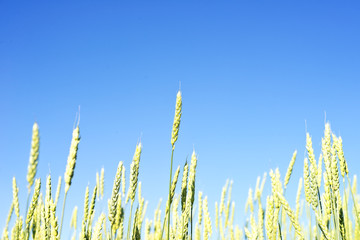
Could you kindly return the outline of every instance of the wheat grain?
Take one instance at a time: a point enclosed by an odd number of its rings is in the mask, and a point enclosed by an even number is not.
[[[300,206],[300,199],[302,187],[302,178],[299,179],[297,194],[296,197],[296,209],[295,216],[297,220],[299,220]]]
[[[99,200],[99,198],[101,193],[100,192],[100,177],[98,172],[96,172],[96,180],[97,192],[97,196]]]
[[[135,195],[138,182],[139,168],[140,158],[142,146],[140,142],[136,147],[136,149],[134,155],[133,160],[130,167],[130,183],[128,192],[126,200],[127,203],[130,198],[132,202],[133,203],[135,199]]]
[[[76,231],[77,227],[77,214],[78,208],[79,207],[75,206],[72,213],[71,222],[70,227],[74,228]]]
[[[89,186],[86,187],[86,188],[84,200],[84,215],[83,219],[85,223],[86,225],[86,223],[89,218]]]
[[[100,190],[101,198],[103,198],[104,194],[104,168],[101,169],[100,180]]]
[[[51,225],[51,240],[57,240],[59,239],[58,230],[58,221],[56,215],[56,206],[51,198],[50,203],[50,207],[51,221],[50,219]]]
[[[263,220],[264,214],[261,203],[261,201],[259,201],[258,212],[258,225],[257,234],[258,238],[256,239],[263,240],[264,240],[264,224]]]
[[[324,172],[324,199],[325,211],[324,218],[326,223],[330,218],[332,206],[332,202],[330,198],[331,190],[330,181],[329,181],[327,172]]]
[[[323,157],[322,154],[320,154],[318,163],[317,168],[317,186],[319,187],[321,186],[322,176],[322,161]]]
[[[331,177],[332,181],[331,185],[333,190],[335,193],[336,195],[339,190],[340,186],[339,175],[338,167],[338,163],[336,155],[336,151],[335,144],[334,142],[331,149]],[[336,143],[336,140],[335,141]]]
[[[230,226],[233,226],[234,222],[235,207],[235,203],[233,200],[232,205],[232,207],[230,221]]]
[[[228,185],[229,181],[230,180],[227,180],[225,185],[222,189],[220,204],[220,217],[225,210],[225,198]]]
[[[211,237],[212,233],[211,221],[208,208],[208,202],[207,197],[206,195],[203,201],[203,205],[204,221],[204,239],[209,239],[207,238]]]
[[[97,193],[97,186],[95,185],[92,196],[90,204],[89,212],[88,217],[89,215],[90,219],[92,219],[94,212],[96,199]]]
[[[67,193],[70,187],[74,173],[74,171],[76,163],[78,147],[78,145],[80,141],[80,133],[79,126],[77,126],[73,131],[71,144],[70,146],[70,150],[68,158],[67,163],[66,169],[64,177],[65,183],[65,193]]]
[[[28,190],[30,193],[30,190],[34,182],[35,174],[36,176],[38,162],[39,156],[39,144],[40,140],[39,133],[39,128],[37,123],[35,122],[33,125],[32,133],[32,137],[30,155],[28,169],[27,176],[28,186]]]
[[[51,237],[51,199],[52,201],[51,192],[51,175],[48,175],[46,183],[45,203],[45,222],[46,228],[45,226],[46,232],[46,237],[47,235],[50,239]]]
[[[219,226],[219,211],[218,204],[219,203],[215,202],[215,226],[217,230]]]
[[[258,176],[256,182],[255,190],[254,195],[254,199],[257,200],[260,198],[261,198],[260,189],[260,180],[261,180],[260,176]]]
[[[306,157],[304,160],[304,172],[303,170],[304,178],[304,188],[306,201],[310,204],[312,203],[311,197],[310,182],[309,168],[308,164],[308,160]]]
[[[278,193],[278,199],[279,199],[291,222],[296,232],[301,239],[304,239],[300,225],[288,203],[284,197]]]
[[[9,211],[9,212],[7,216],[6,224],[3,232],[3,239],[8,240],[9,238],[9,234],[8,229],[12,214],[14,210],[14,205],[13,201],[12,201]]]
[[[18,192],[19,190],[17,186],[15,177],[13,177],[13,205],[15,210],[15,214],[17,217],[18,218],[20,217],[19,200],[18,196]]]
[[[187,192],[187,188],[188,170],[188,164],[186,161],[185,164],[183,168],[182,182],[181,187],[181,209],[183,213],[185,210],[186,198]]]
[[[114,226],[113,233],[118,229],[119,229],[124,220],[124,209],[122,207],[122,198],[119,196],[116,207],[116,211],[115,220]]]
[[[335,148],[336,148],[339,160],[341,173],[342,177],[344,178],[345,175],[348,175],[348,168],[347,163],[344,156],[343,147],[342,139],[343,138],[339,137],[336,142]]]
[[[123,166],[122,169],[122,178],[121,182],[122,186],[122,196],[125,197],[125,192],[126,188],[125,190],[126,183],[125,172],[126,172],[125,170],[125,166]]]
[[[95,239],[98,240],[102,239],[101,237],[102,233],[101,232],[103,223],[105,219],[105,215],[103,212],[99,217],[97,222],[96,223],[94,231],[94,237],[91,239]]]
[[[296,159],[297,153],[296,149],[293,154],[292,158],[290,162],[285,176],[284,183],[284,187],[286,190],[287,185],[289,182],[293,169],[294,164]]]
[[[57,206],[58,201],[59,199],[61,188],[62,179],[61,176],[59,176],[58,181],[56,193],[55,198],[55,203],[53,203]]]
[[[120,183],[121,179],[121,175],[122,171],[123,163],[120,161],[118,165],[116,175],[114,181],[111,198],[109,199],[108,204],[109,210],[108,217],[111,224],[113,226],[115,222],[116,210],[117,203],[119,194]]]
[[[178,179],[178,178],[180,171],[180,167],[179,165],[174,175],[174,178],[172,182],[171,189],[170,199],[167,200],[166,209],[166,214],[169,210],[170,212],[170,206],[173,200],[173,199],[175,192],[176,186]]]
[[[32,198],[30,207],[26,217],[26,226],[28,226],[33,216],[38,200],[40,193],[41,182],[40,179],[36,179],[35,182],[35,186],[34,193]]]
[[[175,147],[175,142],[176,142],[178,138],[178,134],[180,125],[180,121],[182,113],[182,98],[180,90],[179,90],[177,94],[176,101],[175,113],[174,120],[173,124],[171,142],[173,150]]]
[[[248,193],[248,197],[246,202],[245,211],[246,213],[248,210],[248,208],[250,208],[250,212],[253,213],[254,211],[253,200],[252,196],[253,194],[252,188],[249,188]]]
[[[202,219],[202,209],[203,211],[202,207],[203,209],[202,202],[203,202],[202,199],[202,193],[203,192],[199,191],[198,196],[198,209],[199,207],[198,212],[198,224],[201,225]]]
[[[265,221],[266,225],[265,224],[266,229],[266,233],[269,240],[275,239],[273,238],[273,234],[274,226],[273,228],[274,218],[274,204],[273,199],[271,196],[267,196],[266,203]]]
[[[225,212],[225,229],[228,225],[229,216],[230,210],[230,204],[232,191],[232,187],[233,181],[230,181],[230,184],[228,192],[227,201],[228,199]]]
[[[357,175],[354,175],[353,178],[352,190],[355,195],[357,192]]]

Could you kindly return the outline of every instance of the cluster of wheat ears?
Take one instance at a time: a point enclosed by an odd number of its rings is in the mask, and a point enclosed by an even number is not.
[[[182,111],[182,99],[180,90],[176,98],[175,114],[171,139],[172,149],[170,167],[169,192],[163,216],[160,201],[152,220],[145,219],[147,204],[141,194],[141,184],[138,180],[142,144],[138,143],[131,163],[128,190],[125,183],[125,168],[122,162],[119,162],[108,204],[107,212],[102,212],[94,219],[96,202],[104,197],[104,168],[96,176],[96,183],[90,200],[89,186],[86,188],[81,225],[77,225],[78,207],[74,207],[71,220],[72,239],[143,239],[147,240],[170,239],[186,240],[191,239],[235,239],[268,240],[281,239],[348,239],[360,239],[359,201],[356,189],[356,175],[351,186],[347,165],[343,151],[342,138],[334,135],[331,131],[329,123],[325,124],[324,136],[322,140],[322,151],[317,162],[315,158],[310,135],[306,134],[306,148],[307,156],[304,160],[303,177],[299,179],[295,207],[291,208],[285,194],[293,169],[297,153],[293,154],[283,181],[281,179],[279,169],[270,170],[269,175],[271,179],[271,196],[262,196],[267,173],[262,178],[258,177],[255,190],[249,189],[246,207],[249,218],[244,227],[234,224],[235,203],[231,199],[232,182],[227,181],[222,191],[220,201],[215,203],[215,213],[212,221],[210,216],[207,197],[200,191],[197,195],[197,207],[195,201],[195,182],[197,159],[195,151],[192,153],[190,165],[186,163],[183,167],[180,192],[175,194],[181,166],[178,166],[173,176],[173,155],[178,135]],[[40,178],[35,179],[39,154],[39,126],[34,123],[27,178],[28,184],[28,198],[24,217],[20,216],[18,192],[19,190],[15,178],[13,178],[13,198],[1,239],[60,239],[61,235],[66,199],[74,174],[80,137],[79,125],[74,128],[64,178],[64,191],[61,215],[57,214],[59,198],[63,179],[59,177],[55,196],[52,192],[51,176],[47,175],[45,195],[40,192],[41,186]],[[130,204],[130,212],[125,213],[126,204]],[[300,200],[303,191],[306,201]],[[16,220],[10,221],[14,212]],[[134,202],[137,206],[133,214]],[[306,216],[301,216],[305,208]],[[9,229],[10,222],[14,225]]]

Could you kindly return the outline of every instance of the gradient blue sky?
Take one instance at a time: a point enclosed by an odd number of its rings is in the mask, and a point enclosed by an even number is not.
[[[17,177],[20,190],[20,209],[24,213],[27,190],[26,177],[30,146],[32,124],[36,120],[40,127],[41,142],[38,172],[44,183],[47,174],[51,172],[55,186],[58,176],[64,174],[76,112],[81,105],[81,139],[75,173],[69,193],[63,238],[69,237],[67,230],[72,207],[77,204],[82,215],[83,197],[87,184],[92,188],[95,183],[95,173],[105,167],[106,197],[109,197],[118,161],[123,161],[128,171],[137,141],[141,140],[143,147],[139,176],[143,186],[143,196],[149,201],[148,216],[152,217],[159,198],[166,199],[171,150],[170,139],[176,96],[180,82],[183,95],[183,113],[179,137],[174,156],[174,165],[182,165],[194,148],[198,155],[197,188],[209,197],[210,211],[214,211],[214,202],[220,199],[221,189],[228,177],[234,181],[233,197],[237,204],[236,221],[243,222],[244,204],[249,187],[254,187],[257,177],[272,168],[279,167],[283,177],[294,149],[299,150],[288,198],[292,199],[297,186],[297,179],[302,175],[306,127],[312,136],[316,155],[319,155],[325,119],[330,121],[333,131],[343,137],[346,157],[352,174],[359,174],[360,118],[359,106],[360,78],[360,4],[347,1],[151,1],[116,1],[37,2],[0,1],[0,154],[1,158],[0,179],[2,196],[0,200],[0,227],[3,228],[12,199],[11,177]],[[106,208],[106,200],[99,202],[98,212]]]

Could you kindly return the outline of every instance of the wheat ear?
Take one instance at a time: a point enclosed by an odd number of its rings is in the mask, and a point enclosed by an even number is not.
[[[121,180],[121,176],[123,165],[124,164],[120,161],[118,165],[116,175],[114,181],[111,198],[109,200],[109,210],[108,217],[111,224],[112,229],[113,228],[115,223],[116,209],[118,199],[119,195],[120,184]]]
[[[286,200],[282,195],[278,193],[278,198],[280,202],[287,214],[295,230],[295,231],[301,239],[304,239],[300,225],[297,219],[296,218],[294,213],[290,207],[290,206]]]
[[[32,137],[30,153],[28,168],[27,176],[28,186],[28,192],[26,206],[26,214],[27,214],[30,196],[30,194],[31,188],[34,182],[35,177],[37,170],[38,161],[39,157],[39,144],[40,140],[39,135],[39,128],[37,123],[35,122],[33,125],[32,133]]]
[[[20,216],[19,203],[18,192],[19,190],[17,186],[15,177],[13,177],[13,203],[15,211],[15,215],[16,215],[18,219]]]
[[[77,216],[78,208],[76,205],[73,210],[71,220],[70,227],[74,228],[75,231],[77,228]]]
[[[59,238],[61,238],[61,234],[62,230],[64,213],[67,194],[71,184],[74,173],[75,166],[77,157],[78,145],[80,141],[80,133],[79,126],[77,126],[73,131],[69,154],[68,156],[66,168],[64,176],[65,186],[65,192],[62,211],[60,229],[59,234]]]
[[[33,216],[38,200],[40,192],[41,184],[41,183],[40,179],[36,179],[35,182],[35,187],[34,192],[31,203],[29,210],[26,217],[26,226],[28,226]]]
[[[183,168],[182,182],[181,187],[181,212],[184,212],[185,208],[186,201],[187,189],[188,170],[188,164],[186,161],[185,164]]]
[[[103,198],[104,194],[104,168],[101,169],[100,178],[100,190],[101,198]]]
[[[30,193],[30,190],[34,182],[35,174],[36,176],[38,162],[39,154],[39,144],[40,140],[39,133],[39,128],[37,123],[35,122],[33,125],[32,133],[32,137],[30,155],[28,169],[27,177],[28,185],[28,190]]]
[[[284,183],[284,187],[286,190],[287,184],[288,184],[293,170],[293,166],[294,166],[297,154],[297,153],[296,149],[293,154],[292,158],[290,162],[285,176]]]
[[[74,173],[74,171],[76,163],[78,147],[79,141],[80,143],[80,135],[79,126],[77,126],[73,131],[72,138],[69,155],[68,157],[66,169],[64,177],[65,183],[65,194],[67,193],[71,184]]]
[[[136,190],[138,182],[139,169],[140,157],[142,149],[142,146],[140,142],[136,147],[132,162],[130,168],[130,184],[127,196],[126,203],[129,199],[131,199],[131,203],[129,219],[128,225],[127,240],[129,239],[131,227],[131,219],[133,204],[135,200]]]
[[[172,151],[171,156],[169,184],[169,188],[168,199],[170,199],[171,195],[172,174],[173,161],[173,157],[175,146],[175,142],[177,141],[178,137],[179,130],[181,117],[182,113],[182,100],[181,91],[179,90],[177,94],[176,101],[175,112],[173,124],[171,139]],[[168,222],[167,231],[167,238],[165,239],[169,240],[170,234],[170,211],[168,211],[167,218]],[[161,234],[161,239],[163,233],[164,229],[162,229]],[[170,202],[169,209],[171,208],[171,204]]]
[[[8,229],[12,214],[14,210],[14,205],[12,201],[7,218],[5,227],[3,233],[2,238],[5,240],[9,240],[9,234]]]
[[[171,142],[173,149],[175,146],[175,142],[176,142],[178,138],[178,134],[179,130],[181,117],[182,113],[182,100],[181,91],[179,90],[177,94],[176,101],[175,113],[173,125],[172,132]]]

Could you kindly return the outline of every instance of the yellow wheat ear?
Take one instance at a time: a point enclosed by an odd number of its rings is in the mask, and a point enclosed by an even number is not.
[[[304,237],[302,233],[302,230],[298,221],[298,218],[297,220],[293,211],[290,207],[290,206],[286,200],[281,194],[277,192],[277,196],[280,202],[288,216],[294,228],[296,233],[300,238],[300,239],[304,239]]]
[[[127,203],[130,198],[132,202],[133,203],[135,199],[135,195],[138,182],[139,169],[140,157],[142,149],[142,146],[141,143],[137,144],[133,158],[133,160],[130,167],[130,181],[129,188],[126,200]]]
[[[180,125],[180,121],[182,113],[182,100],[181,91],[179,90],[177,94],[176,100],[176,104],[174,120],[173,125],[171,142],[173,149],[175,146],[175,142],[176,142],[178,138],[178,134]]]
[[[25,223],[27,228],[33,216],[38,200],[40,193],[41,183],[40,179],[36,179],[35,181],[35,185],[34,194],[32,198],[31,204],[29,210],[27,214]]]
[[[32,133],[32,137],[30,155],[28,169],[27,177],[28,185],[28,190],[30,193],[30,190],[34,182],[34,179],[36,174],[38,162],[39,152],[39,140],[40,142],[39,133],[39,128],[37,123],[35,122],[33,126]]]
[[[292,158],[290,162],[285,176],[284,183],[284,187],[286,190],[287,185],[289,182],[292,172],[294,164],[296,159],[297,153],[296,149],[293,154]]]
[[[78,145],[80,141],[80,132],[78,124],[77,126],[73,131],[69,154],[68,156],[66,168],[64,176],[65,186],[65,194],[63,203],[63,207],[61,217],[61,221],[59,233],[59,238],[61,238],[61,234],[62,230],[64,213],[67,194],[71,184],[74,173],[75,166],[77,157]]]
[[[100,190],[101,198],[103,198],[104,194],[104,168],[101,169],[100,180]]]
[[[123,163],[120,161],[118,165],[117,170],[114,181],[113,186],[111,198],[108,201],[108,206],[109,210],[108,217],[112,227],[113,227],[115,223],[116,209],[119,196],[119,191],[120,187],[122,170],[123,166]]]
[[[79,126],[77,126],[73,131],[72,138],[69,155],[68,157],[66,169],[64,178],[65,182],[65,193],[67,193],[70,187],[74,173],[74,171],[76,163],[78,147],[78,145],[80,141],[80,135]]]
[[[73,210],[71,219],[70,226],[71,228],[76,229],[77,227],[77,214],[78,208],[76,205]]]
[[[19,203],[18,192],[19,190],[17,186],[16,179],[17,178],[13,177],[13,203],[15,211],[15,213],[18,219],[20,216]]]
[[[178,168],[176,170],[173,180],[172,179],[171,190],[170,199],[167,200],[166,207],[166,212],[165,210],[166,214],[169,210],[170,212],[170,206],[173,200],[175,193],[176,186],[178,179],[180,171],[180,166],[178,166]]]

